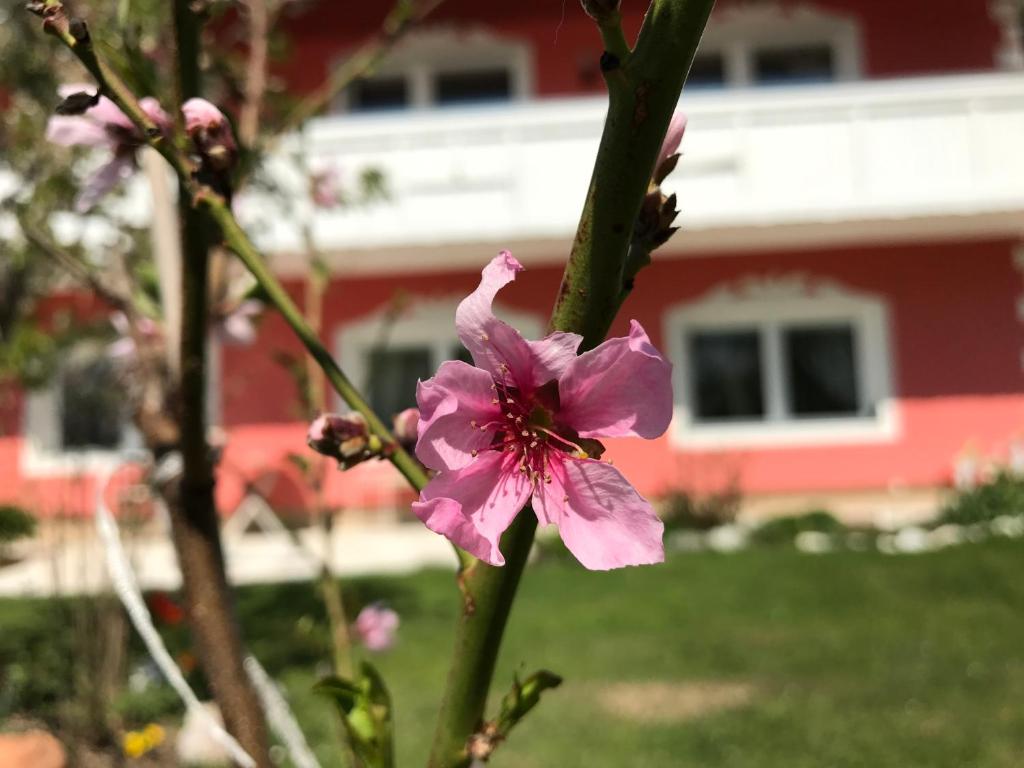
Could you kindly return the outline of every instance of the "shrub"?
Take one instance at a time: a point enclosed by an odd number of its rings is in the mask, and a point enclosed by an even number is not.
[[[734,521],[738,515],[741,498],[737,488],[731,487],[723,491],[700,498],[689,492],[681,490],[672,491],[662,499],[662,514],[667,530],[708,530]]]
[[[1024,478],[1003,469],[988,481],[972,489],[960,491],[940,512],[936,524],[970,525],[976,523],[985,522],[1004,515],[1024,516]]]
[[[805,532],[819,532],[829,534],[839,534],[845,530],[845,526],[830,513],[824,510],[813,510],[800,514],[776,518],[765,522],[754,530],[751,535],[751,541],[756,544],[771,546],[792,546],[797,534]]]
[[[0,505],[0,545],[14,541],[32,535],[36,528],[36,520],[30,513],[18,507],[10,505]]]

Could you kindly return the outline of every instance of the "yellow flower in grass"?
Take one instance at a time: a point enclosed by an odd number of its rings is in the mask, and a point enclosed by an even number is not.
[[[150,723],[140,731],[129,731],[124,736],[122,745],[124,754],[130,758],[139,758],[162,744],[166,738],[166,733],[163,727],[155,723]]]

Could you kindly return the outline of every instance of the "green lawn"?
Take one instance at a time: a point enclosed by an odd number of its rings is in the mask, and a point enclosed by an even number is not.
[[[888,557],[868,552],[807,556],[788,550],[757,550],[734,555],[678,554],[662,567],[589,574],[574,563],[551,561],[533,566],[526,575],[497,674],[497,695],[504,693],[515,671],[527,674],[543,666],[564,675],[565,685],[549,694],[494,757],[494,768],[665,768],[681,766],[752,768],[915,768],[1018,768],[1024,761],[1024,543],[999,540],[926,555]],[[399,646],[376,660],[395,694],[400,766],[423,766],[446,666],[456,599],[451,573],[430,572],[411,577],[358,580],[348,585],[352,605],[378,599],[388,600],[403,615]],[[325,634],[316,595],[307,584],[244,589],[239,599],[250,645],[268,669],[287,685],[296,711],[325,768],[336,766],[334,712],[308,691],[324,655]],[[0,601],[0,650],[41,664],[52,646],[57,656],[47,668],[64,669],[68,654],[50,640],[73,628],[39,629],[45,615],[58,615],[43,601]]]
[[[718,766],[763,768],[961,766],[1018,768],[1024,761],[1024,542],[994,541],[927,555],[895,557],[857,553],[808,556],[789,551],[755,551],[729,556],[711,554],[677,555],[662,567],[588,574],[573,563],[544,562],[527,572],[499,666],[496,690],[503,693],[514,672],[546,667],[562,674],[567,682],[545,699],[491,761],[496,768],[564,768]],[[396,699],[400,765],[422,765],[432,727],[437,697],[444,675],[455,601],[449,574],[425,573],[414,577],[357,582],[353,600],[385,598],[403,614],[399,647],[378,660]],[[326,766],[336,764],[330,744],[335,726],[332,713],[308,694],[314,645],[304,615],[319,620],[307,587],[290,586],[246,590],[241,603],[253,648],[288,685],[297,711]]]

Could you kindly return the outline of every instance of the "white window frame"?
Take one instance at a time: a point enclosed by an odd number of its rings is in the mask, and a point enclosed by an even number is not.
[[[463,296],[417,300],[393,321],[389,319],[388,309],[384,308],[356,321],[340,326],[335,335],[335,350],[342,367],[361,391],[366,392],[369,374],[368,355],[384,339],[388,348],[429,346],[432,353],[432,369],[436,369],[443,361],[451,359],[451,348],[461,343],[455,329],[455,311]],[[515,327],[527,338],[539,338],[544,326],[538,316],[531,313],[504,309],[497,305],[494,312]],[[334,408],[347,412],[347,406],[337,397]],[[392,414],[377,414],[386,420]]]
[[[795,445],[894,441],[899,431],[889,333],[889,313],[886,303],[876,296],[851,291],[830,282],[809,281],[801,275],[778,279],[754,280],[723,286],[697,300],[677,306],[665,314],[664,332],[669,356],[675,367],[674,383],[675,413],[671,435],[674,445],[685,448],[781,447]],[[788,412],[781,329],[794,326],[841,324],[853,327],[858,397],[863,416],[791,417]],[[688,356],[688,338],[698,331],[727,331],[754,328],[759,331],[765,418],[724,422],[701,422],[694,419],[693,372]]]
[[[714,15],[702,39],[698,54],[717,54],[723,57],[725,87],[758,87],[754,74],[755,52],[763,50],[775,50],[810,45],[828,45],[832,50],[836,81],[843,82],[860,79],[862,75],[862,46],[859,25],[852,18],[807,7],[784,8],[775,3],[730,8]]]
[[[115,449],[64,449],[61,443],[61,374],[59,370],[50,382],[41,387],[26,392],[22,428],[21,471],[27,476],[62,476],[106,473],[138,456],[145,448],[142,435],[126,415],[122,425],[120,442]],[[221,390],[221,343],[211,335],[207,349],[207,419],[209,425],[219,425],[222,413]],[[80,343],[95,345],[99,354],[106,354],[105,345],[97,340]]]
[[[59,369],[49,383],[26,393],[23,424],[22,471],[26,476],[53,475],[72,475],[110,471],[125,462],[126,456],[143,448],[141,435],[126,417],[122,425],[120,442],[116,448],[95,448],[65,449],[62,444],[62,427],[60,419],[62,411],[61,379],[63,372]],[[88,341],[81,344],[94,346],[98,355],[106,354],[105,344]]]
[[[447,27],[436,27],[417,31],[405,37],[374,72],[374,76],[382,78],[401,78],[406,81],[409,95],[408,110],[448,109],[437,105],[435,90],[438,74],[451,72],[468,73],[503,68],[510,74],[510,101],[526,101],[534,91],[534,70],[529,45],[500,37],[481,30],[466,30]],[[350,114],[363,114],[349,110],[348,91],[344,91],[333,101],[334,112]]]

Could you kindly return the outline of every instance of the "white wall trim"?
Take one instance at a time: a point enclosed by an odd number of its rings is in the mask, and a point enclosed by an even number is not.
[[[432,349],[432,365],[434,369],[450,357],[451,348],[459,343],[455,327],[455,312],[464,295],[417,299],[391,323],[388,308],[383,307],[355,321],[341,325],[334,333],[334,349],[340,364],[360,391],[366,392],[369,372],[367,358],[369,351],[378,344],[385,343],[390,347],[426,346]],[[544,324],[536,314],[505,309],[495,304],[495,314],[516,328],[527,338],[539,338]],[[334,408],[345,411],[347,407],[336,397]],[[387,419],[390,414],[380,414]]]
[[[847,289],[833,282],[814,279],[800,273],[773,277],[749,277],[717,287],[696,300],[678,305],[667,312],[664,319],[664,346],[675,367],[674,383],[675,413],[671,433],[672,444],[681,449],[773,447],[892,441],[900,429],[894,386],[894,368],[889,335],[889,310],[881,298]],[[786,414],[781,356],[778,348],[781,326],[811,321],[848,322],[853,326],[859,396],[863,416],[794,419]],[[757,328],[761,334],[766,416],[764,420],[727,423],[698,423],[692,418],[691,368],[686,353],[686,336],[696,330],[739,328]]]

